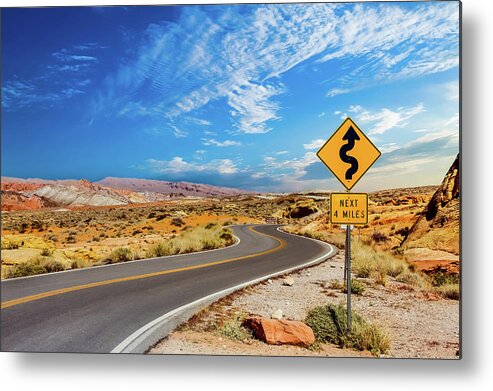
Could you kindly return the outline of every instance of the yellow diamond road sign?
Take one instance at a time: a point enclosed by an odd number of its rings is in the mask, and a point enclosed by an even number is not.
[[[376,147],[351,119],[347,118],[316,154],[321,160],[345,187],[348,191],[353,187],[379,157],[381,153]]]

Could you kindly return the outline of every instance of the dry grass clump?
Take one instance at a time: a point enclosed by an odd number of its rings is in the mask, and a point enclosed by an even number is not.
[[[309,230],[302,230],[298,228],[290,227],[285,227],[286,232],[300,235],[311,238],[320,240],[334,245],[339,248],[345,248],[345,233],[328,233]]]
[[[150,258],[179,254],[183,254],[226,247],[234,243],[234,237],[230,228],[222,227],[218,225],[212,225],[208,224],[207,226],[200,226],[194,229],[184,231],[177,237],[164,241],[160,241],[148,248],[145,255]]]
[[[124,247],[119,247],[111,252],[103,261],[104,264],[111,264],[130,261],[135,259],[136,258],[132,251],[128,248]]]
[[[359,241],[353,241],[351,249],[352,251],[352,270],[357,277],[366,278],[371,277],[375,279],[378,284],[386,285],[387,280],[387,276],[399,278],[401,276],[413,285],[422,283],[425,279],[418,276],[411,277],[412,274],[417,274],[410,269],[408,264],[405,260],[394,257],[392,254],[382,251],[376,251],[374,248]]]
[[[435,288],[438,293],[443,297],[449,299],[455,300],[459,300],[460,298],[460,287],[458,283],[454,284],[446,283],[448,284],[445,284]]]
[[[1,240],[1,247],[2,251],[4,249],[10,250],[17,249],[19,248],[19,244],[15,242],[7,240],[3,238]]]
[[[34,258],[27,261],[16,264],[11,267],[7,270],[5,274],[5,278],[15,278],[47,273],[61,271],[65,270],[65,266],[60,262],[50,257],[44,256],[38,256]]]

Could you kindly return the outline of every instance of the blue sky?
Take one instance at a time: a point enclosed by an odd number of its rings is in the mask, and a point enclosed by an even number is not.
[[[352,190],[361,191],[439,183],[459,150],[459,2],[416,3],[283,4],[208,6],[89,7],[2,9],[2,175],[53,179],[82,178],[96,180],[109,176],[191,181],[263,191],[342,190],[342,186],[316,157],[315,152],[349,115],[380,149],[383,155]]]

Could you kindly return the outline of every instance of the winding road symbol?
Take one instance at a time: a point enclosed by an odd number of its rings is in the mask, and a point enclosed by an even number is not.
[[[345,144],[340,148],[339,155],[341,159],[344,163],[351,164],[351,167],[346,171],[345,176],[345,180],[351,180],[353,176],[358,170],[359,166],[358,161],[355,157],[347,155],[347,153],[354,148],[356,140],[360,140],[360,138],[352,126],[350,126],[346,133],[343,137],[343,140],[347,140],[347,144]]]
[[[346,118],[340,126],[317,152],[317,156],[327,167],[349,192],[361,178],[381,155],[379,150],[356,124],[350,118]]]

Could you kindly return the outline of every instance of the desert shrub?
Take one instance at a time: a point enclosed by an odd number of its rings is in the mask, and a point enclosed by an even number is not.
[[[229,320],[225,322],[217,328],[218,332],[226,338],[238,341],[242,341],[246,339],[253,337],[249,330],[242,326],[243,317],[240,315],[234,318]]]
[[[375,325],[367,322],[359,315],[351,310],[352,325],[352,329],[350,333],[347,332],[346,306],[329,304],[325,306],[316,307],[310,310],[304,322],[311,327],[318,343],[331,343],[339,345],[341,347],[348,347],[360,350],[368,350],[375,355],[379,355],[386,352],[390,346],[390,339],[386,332],[383,331]]]
[[[44,266],[45,268],[47,273],[56,272],[62,271],[65,270],[65,266],[60,262],[55,260],[45,261]]]
[[[234,243],[234,237],[232,231],[229,229],[222,229],[220,235],[220,239],[224,241],[226,245],[229,245]]]
[[[386,276],[397,277],[403,274],[409,273],[413,273],[410,269],[409,264],[404,260],[396,257],[391,254],[384,251],[378,251],[371,247],[363,243],[355,241],[352,245],[352,270],[357,277],[371,277],[375,278],[376,282],[385,286],[387,280]]]
[[[76,239],[75,235],[70,234],[70,235],[67,236],[66,241],[68,243],[76,243]]]
[[[436,290],[442,297],[454,300],[459,300],[460,298],[460,287],[458,283],[447,283],[436,288]]]
[[[218,225],[217,224],[216,222],[211,222],[209,223],[205,226],[205,229],[210,229]]]
[[[459,273],[451,273],[439,267],[429,273],[431,280],[433,286],[438,287],[445,285],[451,285],[459,283]]]
[[[24,262],[18,263],[9,268],[6,273],[5,278],[15,278],[33,275],[41,274],[46,273],[45,267],[37,263],[30,261],[26,261]]]
[[[224,247],[234,243],[234,237],[231,230],[216,224],[214,227],[208,229],[204,226],[200,226],[189,230],[183,231],[178,236],[174,236],[167,240],[156,243],[146,249],[146,257],[157,257],[178,254],[183,254],[205,250],[209,250]]]
[[[363,263],[357,267],[353,267],[352,270],[354,272],[357,277],[364,278],[368,278],[371,276],[373,269],[373,265],[371,264],[365,264]]]
[[[19,248],[19,244],[15,242],[10,241],[2,239],[1,244],[1,249],[9,249],[7,250],[17,249]]]
[[[171,225],[173,225],[179,227],[183,226],[185,224],[184,220],[180,217],[173,217],[171,221]]]
[[[124,247],[120,247],[111,252],[109,256],[104,259],[104,263],[111,263],[109,264],[124,262],[130,261],[134,259],[132,252],[129,248]]]
[[[328,287],[332,289],[341,290],[345,288],[345,284],[343,283],[337,279],[333,279],[328,283]]]
[[[384,270],[377,270],[372,273],[372,277],[374,278],[376,283],[380,285],[385,286],[387,285],[387,275]]]
[[[402,273],[397,276],[396,280],[403,283],[410,285],[414,287],[424,288],[428,288],[429,287],[429,283],[425,276],[419,273],[413,272],[409,270]]]
[[[58,242],[58,237],[54,234],[52,234],[48,236],[47,239],[52,241],[54,242]]]
[[[14,265],[7,270],[6,274],[6,278],[14,278],[47,273],[52,272],[65,270],[63,264],[49,257],[38,256],[34,258]]]
[[[43,248],[40,254],[42,256],[51,256],[53,254],[53,250],[48,248]]]
[[[289,232],[308,237],[320,240],[334,245],[339,248],[345,248],[345,233],[328,234],[320,232],[307,230],[306,231],[290,230],[286,231]]]
[[[39,231],[43,231],[44,229],[43,223],[37,220],[33,220],[31,223],[31,229],[35,229]]]
[[[86,261],[85,261],[81,259],[76,259],[72,261],[70,265],[71,269],[77,269],[86,267]]]
[[[174,251],[173,243],[170,241],[161,241],[156,243],[147,249],[146,253],[146,257],[150,258],[167,256],[175,254],[175,249]]]
[[[365,288],[364,286],[359,280],[355,279],[351,279],[351,293],[354,294],[358,295],[362,294],[365,290]],[[345,283],[343,289],[342,287],[342,292],[345,293],[347,293],[347,286]]]

